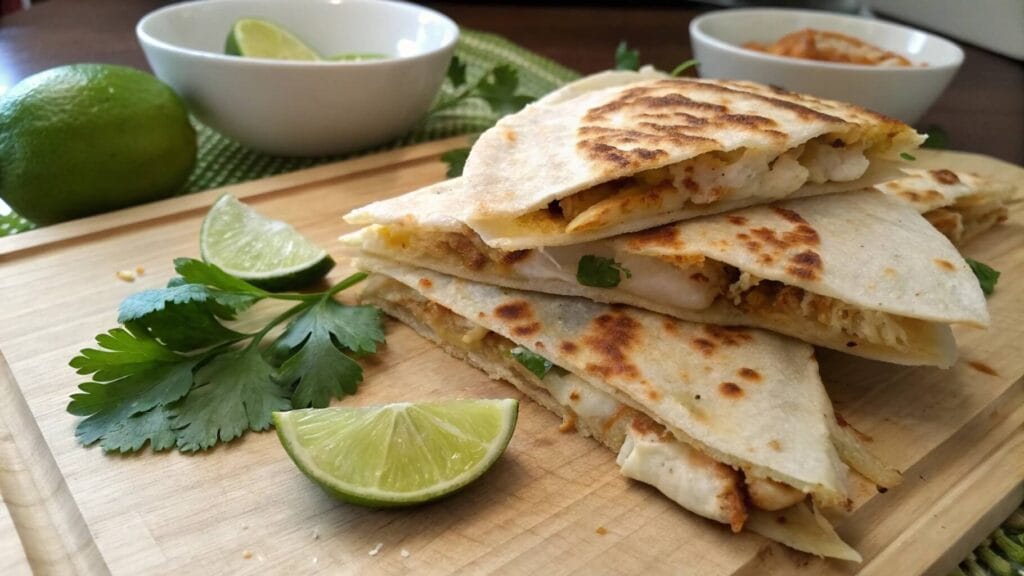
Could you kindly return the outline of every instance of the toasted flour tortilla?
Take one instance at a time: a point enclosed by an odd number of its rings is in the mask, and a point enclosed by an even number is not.
[[[914,149],[923,138],[902,123],[850,105],[787,92],[751,82],[660,78],[590,90],[631,77],[607,74],[592,80],[582,80],[516,114],[504,118],[477,141],[463,171],[472,194],[467,195],[464,220],[491,246],[509,249],[571,244],[654,227],[665,223],[784,198],[858,189],[893,177],[890,160],[898,160],[900,153]]]
[[[578,245],[506,252],[488,246],[447,210],[463,205],[449,200],[465,186],[458,178],[394,199],[369,205],[349,215],[349,221],[374,224],[346,239],[372,254],[486,283],[633,305],[693,321],[766,328],[810,342],[865,357],[904,364],[952,365],[957,355],[949,324],[987,325],[989,320],[984,299],[975,277],[954,247],[911,207],[876,192],[867,191],[799,199],[694,219],[642,232]],[[577,277],[578,263],[587,254],[613,260],[631,273],[613,288],[582,285]]]
[[[942,169],[903,168],[903,177],[875,185],[875,189],[912,206],[926,217],[928,221],[959,247],[983,232],[1008,219],[1008,205],[1016,200],[1018,192],[1010,183],[968,172]]]
[[[624,474],[651,484],[687,509],[740,530],[749,517],[755,524],[773,514],[793,517],[793,526],[768,535],[800,550],[847,559],[859,558],[825,523],[797,520],[815,517],[796,508],[806,508],[805,492],[817,503],[840,506],[845,500],[846,469],[839,454],[882,485],[898,483],[898,478],[854,442],[838,437],[839,428],[818,376],[812,350],[800,343],[755,330],[733,330],[687,323],[635,309],[597,304],[585,300],[500,289],[374,258],[365,258],[358,265],[377,274],[367,284],[361,300],[380,307],[443,346],[448,352],[485,370],[490,376],[510,381],[536,401],[564,417],[566,424],[618,451]],[[541,354],[556,366],[540,379],[510,358],[513,345]]]

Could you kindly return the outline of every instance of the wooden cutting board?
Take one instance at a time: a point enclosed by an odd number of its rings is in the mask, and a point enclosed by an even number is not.
[[[531,402],[522,403],[518,429],[506,454],[486,476],[452,499],[409,510],[374,511],[337,503],[304,478],[286,456],[272,433],[255,434],[199,455],[144,452],[123,458],[79,446],[72,435],[76,420],[64,408],[79,381],[66,362],[96,334],[114,326],[119,300],[138,290],[163,285],[172,273],[172,257],[197,255],[198,228],[207,208],[224,191],[232,192],[262,212],[289,222],[340,257],[335,279],[350,273],[336,237],[349,230],[341,214],[367,202],[399,194],[444,177],[439,154],[464,142],[458,138],[338,163],[51,227],[0,240],[0,346],[11,371],[0,370],[0,484],[12,522],[0,518],[0,551],[10,548],[12,523],[25,545],[25,559],[39,572],[139,574],[354,573],[691,574],[886,574],[945,573],[1024,497],[1024,205],[1014,206],[1009,223],[969,244],[965,252],[1002,270],[998,291],[989,301],[993,324],[989,330],[957,329],[962,359],[953,369],[906,368],[821,352],[822,373],[838,411],[870,440],[872,450],[905,473],[903,485],[884,494],[859,490],[854,511],[836,520],[840,533],[866,557],[862,565],[817,559],[782,548],[752,534],[732,535],[728,529],[687,513],[650,488],[619,476],[612,454],[592,441],[558,431],[559,420]],[[343,401],[352,405],[458,397],[518,396],[514,389],[452,359],[399,324],[389,322],[387,349],[364,363],[368,376],[357,394]],[[922,152],[918,162],[974,170],[1024,182],[1022,169],[981,156]],[[115,272],[140,266],[146,271],[134,284],[118,280]]]

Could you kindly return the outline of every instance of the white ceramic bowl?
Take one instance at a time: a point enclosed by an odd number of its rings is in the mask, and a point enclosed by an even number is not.
[[[789,9],[733,9],[712,12],[693,19],[689,28],[694,55],[700,63],[699,70],[702,77],[752,80],[822,97],[854,103],[909,123],[916,122],[944,91],[963,61],[963,52],[956,44],[938,36],[904,26],[865,18],[817,11]],[[771,43],[785,35],[806,28],[812,28],[843,33],[905,56],[913,62],[924,66],[890,68],[862,65],[831,63],[771,55],[741,48],[742,44],[750,41]]]
[[[202,0],[171,5],[148,14],[137,24],[136,33],[155,75],[174,88],[200,120],[242,144],[265,153],[292,156],[326,155],[351,151],[383,143],[408,131],[426,112],[442,82],[458,36],[458,26],[439,12],[412,4],[378,0]],[[384,53],[393,58],[355,62],[299,62],[235,57],[224,54],[225,41],[232,25],[240,18],[260,18],[272,21],[295,34],[322,55],[361,52]]]

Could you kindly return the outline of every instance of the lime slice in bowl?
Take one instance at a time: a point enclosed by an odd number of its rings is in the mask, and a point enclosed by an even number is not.
[[[230,194],[224,194],[211,208],[203,222],[200,233],[200,252],[204,260],[216,265],[232,275],[269,290],[289,290],[306,286],[324,277],[335,264],[328,253],[303,236],[287,223],[268,218],[242,203]]]
[[[513,399],[494,400],[457,400],[433,403],[400,403],[360,408],[339,407],[275,412],[273,418],[281,444],[300,470],[334,497],[353,503],[373,507],[389,507],[419,504],[438,499],[464,487],[487,471],[504,451],[514,431],[518,412],[518,401]]]
[[[233,25],[228,35],[225,46],[225,52],[230,55],[257,58],[302,61],[315,61],[320,59],[318,54],[295,36],[286,30],[269,21],[258,19],[240,19]]]

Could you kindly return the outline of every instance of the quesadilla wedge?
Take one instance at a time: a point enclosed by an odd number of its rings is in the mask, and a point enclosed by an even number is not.
[[[662,224],[784,198],[859,189],[894,177],[900,154],[916,148],[924,138],[901,122],[846,104],[793,93],[751,82],[670,78],[650,79],[593,90],[589,88],[626,81],[631,76],[607,75],[594,80],[585,79],[498,122],[475,143],[464,170],[470,193],[463,198],[461,218],[489,245],[508,250],[577,243],[650,228]]]
[[[932,169],[904,168],[902,177],[875,185],[876,189],[892,197],[907,203],[923,214],[926,219],[957,246],[963,245],[973,238],[1008,218],[1008,204],[1015,201],[1016,191],[1011,185],[972,173],[945,169]]]
[[[583,299],[503,289],[367,256],[356,261],[358,267],[372,272],[360,300],[378,307],[496,379],[507,380],[542,405],[563,417],[564,428],[574,428],[619,453],[618,462],[625,475],[652,485],[686,509],[739,530],[748,526],[798,550],[850,560],[860,559],[816,512],[816,506],[844,506],[847,501],[847,462],[882,487],[898,483],[899,475],[873,458],[837,422],[817,371],[811,346],[758,330],[693,324],[637,309],[596,303]]]
[[[988,325],[989,319],[983,295],[975,277],[956,249],[911,207],[877,192],[865,191],[797,199],[689,220],[637,233],[577,245],[505,252],[486,245],[471,229],[447,214],[450,194],[466,184],[456,179],[362,208],[346,217],[351,221],[374,224],[345,238],[366,252],[481,282],[636,306],[692,321],[760,327],[859,356],[903,364],[948,367],[956,360],[956,348],[949,324]]]

